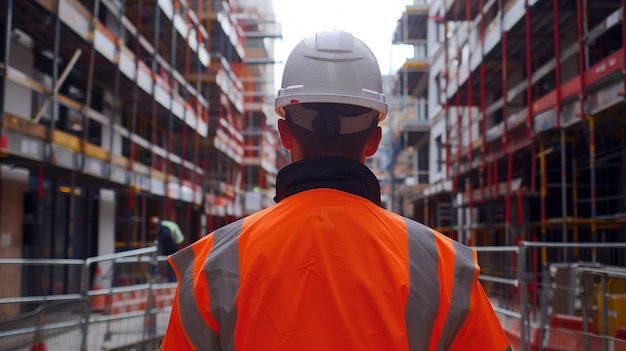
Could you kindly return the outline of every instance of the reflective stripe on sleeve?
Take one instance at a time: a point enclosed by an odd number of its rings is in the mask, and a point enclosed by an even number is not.
[[[405,219],[408,236],[410,290],[405,313],[406,325],[410,351],[425,351],[431,348],[438,351],[447,350],[466,318],[470,307],[471,288],[478,272],[475,251],[434,231],[430,228],[409,219]]]
[[[234,338],[234,334],[237,317],[237,313],[235,302],[239,290],[240,274],[238,244],[237,239],[241,231],[243,219],[214,231],[214,244],[210,254],[204,265],[204,269],[209,288],[210,302],[210,312],[218,322],[220,326],[220,343],[223,351],[235,351]]]
[[[405,314],[407,333],[410,351],[426,351],[429,345],[434,323],[439,309],[440,287],[438,279],[438,252],[435,241],[434,234],[426,227],[421,224],[411,220],[405,219],[408,235],[409,268],[410,288]]]
[[[201,309],[197,304],[197,302],[194,291],[194,279],[193,264],[195,257],[192,247],[189,246],[169,257],[180,274],[180,281],[178,289],[178,298],[176,302],[178,305],[180,318],[188,340],[196,350],[204,350],[208,351],[219,350],[219,337],[215,331],[207,324],[200,313]]]
[[[461,327],[467,316],[470,306],[471,288],[477,272],[477,265],[475,262],[475,254],[474,250],[463,245],[457,241],[451,240],[455,255],[454,268],[454,283],[452,287],[452,293],[450,305],[439,344],[436,350],[445,350],[449,347],[457,332]]]

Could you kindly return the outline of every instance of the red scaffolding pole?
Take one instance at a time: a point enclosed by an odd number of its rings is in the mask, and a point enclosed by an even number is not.
[[[526,52],[526,71],[527,81],[526,96],[527,114],[526,118],[527,136],[528,139],[533,138],[534,130],[534,113],[532,105],[533,100],[532,95],[532,74],[531,51],[531,21],[529,0],[525,0],[525,30]],[[531,147],[531,167],[530,186],[531,192],[534,192],[536,188],[535,176],[536,172],[536,146],[534,141]]]
[[[589,162],[590,174],[590,185],[591,207],[591,216],[592,220],[591,225],[592,237],[592,241],[596,241],[597,236],[596,229],[596,221],[595,221],[597,213],[596,192],[596,158],[595,127],[595,120],[593,116],[589,114],[588,118],[589,134],[589,150],[590,158]],[[622,50],[626,52],[626,25],[622,20],[623,40],[623,46]],[[623,76],[625,92],[626,94],[626,64],[623,71],[624,72]],[[622,0],[622,12],[626,7],[626,1]],[[581,90],[584,91],[585,86],[581,86]],[[582,21],[579,21],[579,25],[582,25]],[[595,249],[593,253],[595,260]],[[579,33],[583,30],[582,29],[579,29]],[[626,54],[625,59],[626,61]]]
[[[586,70],[584,58],[585,58],[584,52],[585,48],[584,41],[583,25],[584,15],[583,0],[577,0],[577,24],[578,46],[578,58],[579,68],[580,90],[579,99],[580,117],[585,118],[585,72]],[[626,32],[626,26],[623,26],[623,27]],[[623,0],[623,3],[626,3],[626,0]],[[626,85],[626,79],[625,82]]]
[[[447,22],[444,17],[444,65],[443,76],[445,84],[442,92],[439,93],[443,95],[444,105],[444,111],[446,142],[445,140],[446,154],[446,158],[445,162],[446,168],[446,179],[450,178],[451,174],[450,169],[451,147],[450,138],[449,113],[449,107],[450,105],[448,100],[447,93],[449,81],[449,70],[448,63],[449,65],[448,32],[448,27]]]
[[[182,185],[184,180],[191,181],[185,175],[185,169],[184,162],[187,156],[187,147],[188,129],[189,127],[186,122],[186,116],[187,110],[186,105],[191,104],[191,95],[190,93],[187,101],[185,101],[184,107],[184,114],[182,126],[181,160],[181,163],[179,175],[179,184]],[[185,47],[185,58],[184,73],[187,80],[190,73],[190,52],[191,48],[188,43]],[[193,26],[191,25],[189,16],[185,16],[187,26],[189,27]],[[189,31],[186,38],[186,42],[189,43],[189,35],[192,35],[193,31]]]
[[[479,7],[481,12],[480,25],[480,33],[479,33],[481,49],[480,78],[480,111],[481,119],[480,123],[481,143],[481,153],[480,176],[480,189],[481,197],[484,201],[485,196],[484,191],[484,182],[486,163],[486,124],[485,120],[486,110],[485,85],[485,56],[484,44],[485,22],[484,5],[483,0],[479,0]],[[489,178],[489,172],[487,172],[487,177]],[[487,181],[487,186],[490,184]]]
[[[507,175],[505,201],[505,228],[507,236],[506,240],[509,240],[508,235],[510,223],[510,212],[511,202],[510,204],[511,190],[512,164],[512,154],[508,149],[508,140],[509,136],[508,129],[508,83],[507,79],[508,74],[507,47],[507,34],[504,25],[504,10],[501,13],[501,34],[502,38],[501,42],[502,62],[502,89],[503,95],[502,118],[503,127],[502,142],[502,150],[504,155],[507,155]],[[500,1],[500,8],[503,9],[504,2]]]
[[[471,50],[468,56],[468,60],[467,65],[468,69],[467,90],[467,107],[469,124],[468,133],[468,169],[472,169],[473,163],[473,136],[472,132],[473,122],[473,116],[472,112],[473,100],[472,90],[473,88],[472,79],[471,56]],[[467,32],[469,37],[471,37],[472,28],[471,5],[471,0],[466,0],[466,19],[468,28]]]
[[[493,149],[491,149],[491,159],[494,173],[492,181],[493,181],[492,186],[493,184],[493,195],[492,199],[494,200],[498,199],[499,195],[498,180],[499,182],[498,166],[498,162],[497,157],[494,153]]]
[[[460,90],[460,72],[461,62],[459,40],[459,31],[457,26],[455,26],[456,50],[455,49],[456,71],[455,73],[456,77],[456,92],[455,100],[457,117],[456,134],[457,143],[456,154],[457,154],[456,161],[456,168],[453,179],[453,194],[460,190],[458,184],[457,184],[461,166],[462,146],[462,114]],[[459,4],[460,0],[456,0],[455,3],[455,17],[456,23],[459,23]]]
[[[136,34],[135,51],[135,59],[136,69],[140,70],[140,42],[138,37],[141,32],[141,18],[143,15],[143,1],[139,0],[138,3],[137,15],[138,21]],[[136,133],[137,113],[137,102],[138,86],[137,77],[135,77],[133,96],[133,105],[131,108],[131,135]],[[129,172],[132,172],[134,168],[136,149],[136,145],[132,138],[129,138],[130,148]],[[133,210],[135,205],[135,189],[132,183],[129,187],[129,210]],[[152,110],[153,116],[156,115],[156,102],[153,100]],[[155,144],[154,140],[155,136],[154,135],[155,131],[153,131],[152,143]],[[154,163],[150,166],[154,169]],[[155,23],[156,29],[159,25]],[[158,36],[156,36],[156,37],[158,41]],[[152,124],[156,126],[156,123]]]
[[[560,52],[560,42],[559,19],[559,1],[553,1],[554,25],[555,66],[555,74],[556,108],[556,116],[555,127],[560,129],[561,123],[560,119],[561,101],[561,87]]]
[[[622,47],[622,51],[624,51],[623,57],[624,59],[624,64],[622,72],[622,76],[624,87],[624,91],[623,93],[625,97],[626,95],[626,25],[623,20],[625,16],[626,6],[626,0],[622,0],[622,35],[623,46]],[[582,20],[583,19],[579,18],[579,26],[582,26]],[[580,87],[584,89],[584,86]]]

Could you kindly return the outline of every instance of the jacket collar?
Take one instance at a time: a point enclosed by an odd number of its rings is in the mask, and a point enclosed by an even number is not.
[[[364,165],[357,161],[340,157],[316,157],[303,160],[290,164],[279,171],[276,183],[277,192],[274,201],[277,203],[290,196],[303,191],[321,188],[330,188],[346,192],[366,198],[381,207],[380,188],[377,177]]]

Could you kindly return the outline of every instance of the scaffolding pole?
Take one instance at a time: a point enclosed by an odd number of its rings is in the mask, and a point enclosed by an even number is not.
[[[468,129],[468,169],[473,169],[473,135],[472,131],[473,125],[473,112],[472,114],[473,99],[472,88],[473,90],[472,73],[472,69],[471,60],[472,56],[471,49],[468,58],[468,63],[467,94],[467,107],[469,124]],[[468,37],[472,37],[472,30],[473,24],[471,14],[471,0],[466,0],[466,16]]]
[[[113,113],[109,121],[109,151],[107,157],[107,163],[108,169],[107,178],[111,175],[113,160],[114,140],[115,129],[114,127],[116,118],[120,117],[122,112],[120,94],[119,95],[121,77],[121,73],[119,61],[119,56],[121,52],[121,43],[116,46],[116,66],[114,82],[113,105]],[[119,8],[118,16],[120,20],[118,22],[118,32],[120,37],[125,37],[125,28],[121,19],[124,17],[125,4],[126,0],[121,0]],[[133,89],[133,100],[137,86],[136,75],[134,81],[135,85]],[[139,8],[141,8],[141,0],[140,1]],[[136,56],[134,60],[138,60]],[[135,63],[137,66],[137,61]]]
[[[169,184],[173,171],[173,162],[170,157],[173,152],[174,121],[173,106],[174,97],[173,94],[173,90],[170,82],[167,82],[171,85],[168,86],[170,94],[170,102],[168,110],[168,114],[167,151],[166,149],[167,160],[165,170],[167,183]],[[177,42],[176,38],[177,34],[177,30],[172,22],[171,29],[170,62],[170,72],[168,73],[171,77],[170,81],[174,80],[173,72],[176,70],[176,60]],[[173,218],[173,198],[167,193],[165,197],[167,205],[167,218]],[[178,12],[181,3],[174,2],[175,12]],[[159,42],[155,42],[155,52],[159,46]],[[183,165],[181,160],[181,162],[181,168]]]
[[[492,181],[493,181],[492,186],[493,186],[492,193],[493,197],[492,195],[493,200],[497,200],[499,197],[499,167],[497,155],[494,155],[494,151],[495,150],[491,149],[491,158],[493,166],[493,171],[494,173]]]
[[[567,243],[567,184],[566,153],[565,130],[561,124],[561,109],[562,105],[561,96],[561,73],[560,50],[559,6],[559,1],[553,1],[554,22],[555,72],[556,109],[556,116],[555,127],[560,131],[560,147],[561,151],[560,155],[561,189],[561,215],[562,241]],[[567,250],[563,249],[563,260],[567,262]],[[580,27],[580,23],[577,25]]]
[[[526,90],[526,96],[527,114],[526,118],[527,138],[532,138],[533,134],[533,124],[532,93],[532,76],[531,47],[532,43],[531,28],[531,21],[529,0],[525,0],[525,49],[526,55],[525,59],[526,67],[526,78],[527,83]],[[536,162],[533,158],[532,163]]]
[[[10,62],[11,38],[13,10],[13,0],[6,0],[5,5],[5,12],[6,14],[5,25],[3,29],[4,39],[5,40],[4,44],[2,62],[3,66],[1,71],[2,77],[1,86],[2,96],[6,96],[7,82],[7,74]],[[4,110],[5,112],[4,98],[0,98],[0,157],[4,156],[8,146],[7,138],[4,134],[3,123],[4,125]],[[0,201],[0,213],[3,213],[3,201]],[[0,167],[0,181],[2,178],[2,167]],[[2,184],[0,183],[0,195],[2,192]]]
[[[89,112],[91,105],[94,79],[95,59],[96,54],[95,43],[95,33],[97,29],[97,24],[99,20],[100,0],[94,0],[93,12],[90,23],[89,36],[89,45],[90,49],[89,60],[89,65],[86,90],[85,103],[82,108],[82,119],[83,125],[81,147],[82,161],[79,169],[81,172],[84,168],[85,162],[85,144],[88,143],[89,133]]]
[[[577,0],[577,26],[578,48],[579,79],[580,81],[579,106],[579,117],[585,117],[585,104],[586,96],[585,92],[586,86],[585,78],[586,66],[586,57],[585,53],[586,49],[585,43],[586,29],[586,0]],[[575,145],[575,141],[572,141],[572,160],[571,164],[572,170],[572,213],[574,221],[578,221],[578,192],[577,161]],[[579,225],[573,225],[573,242],[579,242]],[[575,249],[574,253],[575,259],[578,255],[578,249]]]
[[[11,59],[11,27],[13,27],[13,0],[6,0],[4,4],[5,6],[6,16],[3,30],[4,38],[4,57],[2,57],[2,78],[0,90],[3,96],[6,96],[7,86],[7,73]],[[0,157],[5,156],[5,152],[8,152],[8,142],[7,138],[4,134],[4,98],[0,98]],[[2,167],[0,167],[0,195],[2,192]],[[3,208],[2,201],[0,201],[0,217],[3,213],[2,210]]]
[[[560,155],[561,171],[561,208],[562,218],[561,222],[562,230],[562,241],[567,242],[567,186],[567,171],[566,158],[567,160],[566,150],[565,129],[560,127],[560,145],[561,151]],[[567,251],[565,248],[563,251],[563,261],[567,262]]]
[[[532,79],[531,46],[532,42],[531,29],[530,22],[531,24],[530,7],[529,0],[525,0],[524,6],[525,8],[525,48],[526,56],[525,60],[526,68],[526,109],[527,113],[526,120],[526,135],[529,140],[533,140],[533,125],[534,118],[532,104]],[[523,213],[522,209],[523,203],[521,185],[518,191],[518,225],[523,229],[520,236],[522,240],[526,240],[526,228],[523,224]],[[534,140],[531,147],[531,173],[530,177],[531,187],[530,185],[531,191],[534,191],[535,165],[536,163],[535,150],[535,145]]]
[[[129,137],[130,149],[130,159],[128,172],[132,175],[134,168],[136,149],[135,143],[132,137],[136,134],[138,113],[138,88],[139,90],[138,78],[140,66],[139,64],[140,60],[140,43],[141,29],[143,6],[143,1],[139,0],[138,2],[136,35],[135,58],[136,70],[134,80],[131,113],[131,129]],[[134,222],[132,213],[135,209],[135,187],[132,181],[132,176],[130,177],[129,192],[129,209],[128,213],[131,226],[129,230],[133,231]],[[145,196],[142,196],[140,200],[145,204]],[[154,91],[155,86],[153,82],[152,90]],[[153,100],[153,110],[156,108]],[[158,26],[157,21],[154,26]],[[150,170],[150,175],[152,175],[152,170]],[[156,126],[155,122],[152,126]]]
[[[6,14],[5,25],[3,29],[4,39],[4,44],[2,62],[2,88],[3,96],[6,96],[7,82],[7,76],[10,63],[11,42],[11,38],[13,14],[13,0],[6,0],[5,5],[5,12]],[[2,138],[2,143],[1,148],[5,148],[5,137],[3,134],[3,126],[5,106],[5,100],[3,97],[0,101],[0,138]]]
[[[43,101],[41,105],[35,115],[31,121],[35,124],[39,123],[42,116],[49,104],[52,100],[56,100],[58,92],[65,81],[69,75],[72,69],[78,60],[82,52],[81,49],[77,49],[74,54],[71,58],[61,74],[58,78],[53,86],[52,91],[50,97]],[[53,64],[56,66],[56,63]]]
[[[540,138],[539,140],[540,174],[540,207],[541,215],[540,219],[541,227],[541,241],[546,242],[546,200],[547,191],[546,180],[546,171],[545,148],[545,143],[543,138]],[[542,260],[540,265],[543,266],[547,260],[547,253],[545,248],[542,248],[541,256]]]
[[[481,52],[480,75],[480,114],[481,118],[480,123],[481,147],[480,178],[480,188],[481,198],[484,202],[485,196],[485,192],[484,183],[486,163],[486,108],[485,85],[485,50],[484,45],[485,27],[484,0],[479,0],[479,7],[481,12],[479,37]]]
[[[189,126],[186,122],[186,115],[188,109],[184,108],[184,113],[182,125],[182,132],[181,155],[181,163],[180,170],[179,183],[182,185],[183,180],[187,180],[185,174],[185,163],[187,156],[187,142],[189,130]],[[190,62],[191,56],[190,54],[191,48],[189,44],[189,35],[194,32],[189,29],[186,39],[184,63],[184,75],[186,80],[190,75]],[[192,28],[193,24],[189,20],[189,16],[185,16],[187,28]],[[185,104],[190,104],[192,101],[190,93],[186,102],[185,100]],[[174,70],[174,67],[171,68]]]
[[[624,91],[623,90],[623,95],[626,96],[626,24],[624,24],[623,18],[625,17],[626,7],[626,0],[622,0],[621,2],[622,12],[622,48],[624,61],[623,64],[622,75]]]
[[[198,174],[198,170],[200,161],[200,148],[199,119],[204,117],[204,108],[201,102],[202,90],[201,79],[197,79],[196,82],[196,125],[195,132],[193,136],[193,158],[194,170],[191,181],[194,185],[199,184],[203,195],[206,191],[203,180]],[[200,237],[204,234],[202,228],[202,221],[204,210],[203,206],[198,209],[200,214],[197,218],[197,227]],[[204,39],[200,31],[201,21],[196,28],[198,48],[204,43]],[[201,77],[202,71],[202,66],[199,57],[196,61],[196,66],[195,68],[197,77]],[[201,14],[200,10],[202,10],[202,1],[198,1],[198,14]],[[200,202],[204,201],[202,198]]]
[[[462,114],[460,90],[461,90],[460,83],[460,74],[461,60],[460,53],[459,32],[460,34],[459,27],[455,25],[455,43],[456,41],[455,59],[457,63],[455,72],[456,78],[456,94],[455,98],[457,118],[456,132],[456,140],[457,144],[456,151],[456,169],[454,173],[452,186],[454,195],[455,194],[460,191],[459,181],[459,176],[461,168],[462,147],[463,149],[462,140],[462,134],[461,132],[463,128],[462,121],[463,117]],[[455,24],[460,23],[459,12],[460,0],[456,0],[455,3]]]
[[[596,210],[596,170],[595,147],[596,149],[595,140],[595,121],[594,116],[589,114],[587,117],[588,122],[589,142],[589,161],[590,175],[591,209],[591,218],[592,220],[591,225],[592,237],[592,241],[595,242],[597,237],[596,228],[596,219],[597,215]],[[596,251],[597,250],[593,249],[593,262],[597,261],[596,260]]]
[[[46,165],[52,158],[52,147],[53,133],[56,125],[56,121],[59,117],[58,105],[58,101],[56,98],[56,93],[51,98],[51,117],[50,124],[48,128],[46,146],[44,149],[44,161],[39,173],[40,197],[43,197],[43,186],[45,175]],[[57,6],[55,14],[54,40],[53,49],[53,57],[58,58],[60,56],[61,20],[59,14],[59,6]],[[55,60],[53,60],[52,75],[52,87],[56,87],[59,80],[59,66]],[[52,177],[52,203],[55,204],[58,194],[56,190],[58,185],[58,180],[56,177]],[[56,228],[57,212],[58,210],[56,206],[52,206],[51,213],[51,222],[50,224],[52,228]],[[52,237],[51,247],[54,247],[54,243],[56,236]],[[65,78],[60,79],[64,80]]]
[[[500,11],[501,36],[502,72],[502,89],[503,93],[502,120],[503,125],[502,146],[503,155],[507,155],[507,172],[505,202],[505,241],[506,245],[512,245],[511,234],[511,189],[512,167],[512,154],[508,147],[508,141],[509,137],[508,132],[508,70],[507,35],[504,25],[504,11]],[[504,9],[504,1],[500,0],[500,8]]]
[[[555,71],[555,80],[556,102],[556,115],[555,128],[561,128],[560,111],[561,113],[561,73],[560,50],[560,42],[559,19],[559,1],[553,1],[554,27],[554,39]]]
[[[578,218],[578,191],[577,187],[578,183],[577,170],[577,161],[576,152],[573,151],[571,154],[572,184],[572,215],[575,222],[577,222]],[[579,241],[579,226],[574,224],[573,228],[573,242],[576,243]],[[574,258],[577,258],[579,251],[577,247],[574,251]],[[576,142],[572,140],[572,150],[575,150],[575,146]]]
[[[55,95],[51,99],[52,106],[51,107],[51,117],[50,124],[48,128],[48,138],[44,156],[44,161],[50,161],[52,156],[52,139],[57,119],[59,118],[58,113],[58,102]],[[54,15],[55,19],[54,32],[53,54],[55,58],[60,57],[60,47],[61,25],[61,20],[59,14],[59,8],[57,5],[56,12]],[[53,61],[52,70],[52,87],[56,87],[59,80],[59,66],[54,59]]]
[[[445,124],[444,122],[446,138],[445,144],[446,150],[446,158],[445,162],[446,168],[446,177],[448,180],[451,176],[450,168],[451,148],[450,135],[449,116],[450,104],[448,100],[447,93],[449,82],[449,51],[448,44],[449,46],[448,33],[448,26],[447,21],[444,16],[444,67],[443,76],[445,83],[443,88],[443,92],[438,92],[443,95],[444,103],[444,114]]]

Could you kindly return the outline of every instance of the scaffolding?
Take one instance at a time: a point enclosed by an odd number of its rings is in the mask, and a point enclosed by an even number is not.
[[[1,193],[2,227],[17,238],[10,243],[26,258],[81,258],[152,245],[154,238],[148,225],[148,218],[154,215],[179,222],[189,244],[222,225],[243,217],[253,202],[245,202],[248,193],[259,192],[265,205],[271,201],[277,167],[276,158],[265,157],[261,163],[246,155],[248,149],[275,155],[279,145],[272,129],[265,127],[273,116],[261,94],[271,86],[261,82],[273,77],[273,47],[268,43],[281,37],[280,27],[274,21],[272,11],[261,11],[258,7],[272,8],[263,2],[166,0],[162,1],[123,0],[30,0],[4,2],[0,11],[1,40],[0,63],[2,93],[0,99],[0,179],[3,189],[12,189]]]
[[[582,0],[558,1],[506,0],[478,1],[457,0],[431,2],[428,12],[428,46],[430,62],[430,155],[445,154],[443,177],[434,176],[431,162],[431,181],[426,190],[412,202],[413,217],[461,241],[478,245],[513,245],[520,240],[538,240],[546,242],[593,242],[626,240],[626,143],[625,57],[626,29],[622,22],[624,1],[612,0],[597,2]],[[581,258],[564,255],[542,256],[542,263],[557,260],[569,261]],[[407,23],[417,29],[418,20]],[[408,95],[421,94],[413,89]],[[444,208],[453,208],[452,216]]]

